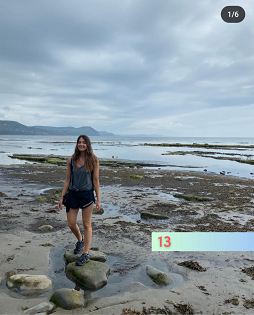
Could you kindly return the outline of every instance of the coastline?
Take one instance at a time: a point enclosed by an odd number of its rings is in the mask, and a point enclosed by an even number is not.
[[[101,297],[90,300],[87,307],[71,311],[57,309],[55,314],[121,314],[124,308],[132,308],[141,311],[143,307],[163,307],[168,299],[178,303],[182,301],[191,305],[196,314],[249,314],[254,310],[245,308],[243,298],[251,300],[252,279],[240,270],[252,266],[254,259],[254,252],[151,252],[151,232],[156,231],[253,231],[252,222],[253,210],[253,180],[200,172],[195,172],[142,169],[101,167],[100,176],[102,205],[105,209],[105,215],[93,215],[93,232],[92,247],[97,247],[108,255],[120,257],[120,268],[112,265],[112,273],[120,274],[120,269],[127,274],[139,264],[145,267],[148,260],[159,260],[166,263],[171,271],[182,276],[183,280],[182,284],[172,289],[158,289],[147,288],[141,291],[128,287],[109,297]],[[1,291],[2,314],[22,314],[21,306],[33,307],[42,301],[48,301],[48,297],[43,296],[36,298],[20,298],[9,296],[8,291],[5,287],[5,271],[24,269],[31,274],[49,274],[49,258],[51,247],[41,246],[41,244],[51,243],[54,247],[69,248],[74,245],[75,241],[66,224],[65,211],[57,211],[57,192],[61,190],[65,176],[65,167],[45,164],[21,164],[23,165],[0,166],[3,181],[1,189],[8,197],[1,197],[1,242],[3,246],[1,270],[0,276],[3,280]],[[142,219],[140,223],[135,222],[136,215],[145,210],[157,214],[166,214],[171,217],[168,222]],[[177,265],[178,263],[187,260],[197,261],[202,267],[208,268],[206,272],[200,272]],[[209,201],[194,202],[172,197],[176,193],[188,196],[209,197]],[[53,232],[45,233],[38,232],[38,225],[46,222],[54,227]],[[223,302],[232,298],[239,295],[239,305]],[[172,305],[166,304],[172,311],[176,311]],[[129,178],[137,174],[139,178]],[[200,290],[203,285],[207,291]]]
[[[122,161],[126,165],[136,163],[156,164],[160,167],[171,170],[202,170],[207,169],[208,172],[213,172],[218,174],[224,171],[226,175],[228,174],[239,177],[254,178],[254,174],[252,170],[253,160],[253,152],[254,138],[219,138],[171,137],[143,137],[139,138],[131,137],[91,137],[94,151],[99,160],[104,163],[115,164],[116,168]],[[29,159],[34,155],[51,158],[60,157],[59,161],[51,161],[56,164],[65,163],[62,158],[69,156],[73,153],[73,147],[76,140],[75,136],[64,137],[47,136],[43,137],[39,136],[2,136],[0,157],[3,165],[26,163],[26,160],[12,159],[8,157],[12,154],[23,155],[28,155]]]

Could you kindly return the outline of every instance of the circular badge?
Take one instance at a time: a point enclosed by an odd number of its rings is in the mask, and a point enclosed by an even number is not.
[[[227,6],[223,8],[221,12],[221,16],[224,21],[228,23],[237,23],[242,22],[245,17],[245,12],[243,8],[239,6]]]

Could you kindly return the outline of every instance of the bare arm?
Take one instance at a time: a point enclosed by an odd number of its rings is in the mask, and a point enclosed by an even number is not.
[[[97,158],[95,165],[94,164],[93,177],[93,183],[94,189],[96,193],[96,211],[99,211],[101,207],[100,202],[100,192],[99,175],[99,162]]]
[[[67,170],[66,177],[63,188],[60,200],[58,204],[58,209],[61,210],[62,210],[62,205],[63,197],[66,193],[68,189],[70,181],[71,175],[71,157],[69,157],[67,161]]]

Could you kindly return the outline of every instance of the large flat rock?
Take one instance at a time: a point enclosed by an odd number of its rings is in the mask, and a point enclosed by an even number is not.
[[[97,289],[107,284],[107,278],[110,272],[110,267],[106,264],[101,262],[95,261],[89,261],[89,262],[82,266],[77,266],[76,267],[75,262],[71,263],[66,266],[66,275],[70,280],[74,282],[90,289]]]
[[[17,292],[21,294],[22,295],[38,295],[47,291],[51,290],[53,286],[53,281],[46,276],[44,275],[39,275],[19,274],[15,274],[17,275],[13,275],[7,279],[7,283],[6,283],[8,288]]]
[[[51,303],[52,302],[59,307],[69,310],[80,308],[84,305],[85,301],[84,295],[83,291],[78,291],[74,289],[62,288],[55,291],[50,298]]]

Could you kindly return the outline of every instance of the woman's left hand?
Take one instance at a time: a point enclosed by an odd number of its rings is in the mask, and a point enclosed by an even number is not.
[[[100,209],[101,208],[100,201],[96,201],[96,211],[97,213]]]

